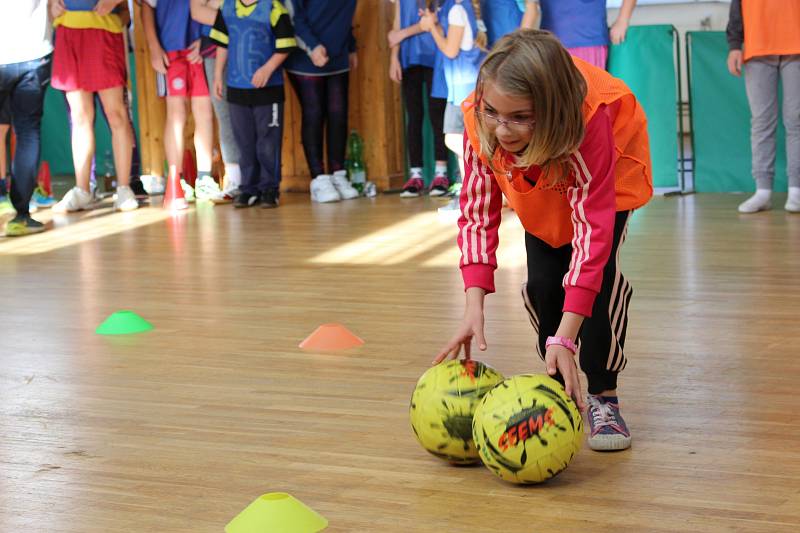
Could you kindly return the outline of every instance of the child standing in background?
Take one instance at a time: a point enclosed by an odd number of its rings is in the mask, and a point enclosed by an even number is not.
[[[541,8],[541,29],[550,31],[556,35],[571,54],[584,60],[595,66],[605,69],[607,61],[609,44],[620,44],[625,40],[631,17],[637,0],[623,0],[617,19],[609,30],[607,19],[607,0],[537,0],[536,2],[528,1],[529,7],[526,17],[526,27],[530,28],[534,27],[538,18],[537,3]]]
[[[239,151],[233,134],[227,97],[227,85],[223,83],[222,90],[222,97],[217,97],[211,90],[211,99],[218,126],[220,147],[224,168],[224,190],[216,197],[211,199],[216,203],[231,203],[239,193],[239,189],[241,182],[241,172],[239,164]],[[214,87],[217,46],[211,39],[210,35],[212,27],[204,24],[201,29],[201,49],[207,81],[210,88]],[[191,0],[193,4],[197,2],[203,5],[217,10],[222,4],[222,0]],[[228,70],[223,68],[223,78]]]
[[[287,7],[290,11],[297,37],[298,49],[291,54],[286,64],[286,69],[301,106],[302,120],[301,136],[303,148],[312,178],[310,189],[312,202],[328,202],[358,197],[358,193],[343,174],[348,130],[349,73],[357,67],[356,43],[352,30],[352,21],[356,7],[356,0],[287,0]],[[323,137],[325,142],[327,154],[323,154]],[[326,174],[325,155],[327,155],[327,170]]]
[[[187,99],[190,103],[195,125],[194,141],[198,173],[196,196],[201,200],[210,200],[219,196],[220,189],[211,176],[213,140],[213,111],[200,51],[200,26],[191,20],[189,0],[145,0],[142,12],[142,21],[153,68],[167,79],[166,103],[167,113],[165,127],[165,150],[170,171],[175,170],[181,176],[184,151],[184,131],[187,118]],[[181,182],[187,200],[191,201],[196,194],[182,178]]]
[[[403,187],[402,197],[419,197],[424,189],[423,172],[423,128],[424,110],[423,97],[426,90],[428,98],[428,115],[434,134],[435,176],[431,184],[430,195],[440,196],[446,193],[449,185],[447,174],[447,151],[442,133],[446,98],[434,98],[431,94],[434,67],[437,50],[436,45],[430,33],[424,32],[419,24],[420,10],[426,8],[427,4],[420,0],[395,0],[395,12],[393,30],[387,35],[391,49],[390,64],[390,79],[401,84],[404,103],[408,118],[406,137],[410,166],[409,178]]]
[[[234,207],[245,208],[261,204],[265,209],[278,207],[281,177],[281,152],[283,132],[283,111],[285,96],[283,82],[283,63],[296,45],[291,19],[285,7],[278,0],[226,0],[218,10],[197,2],[192,2],[192,15],[195,20],[213,26],[210,36],[218,44],[214,80],[214,90],[217,97],[222,98],[223,87],[227,84],[227,96],[234,135],[239,149],[242,175],[241,190],[234,203]],[[223,74],[227,63],[227,75]]]
[[[123,37],[124,25],[116,11],[123,0],[51,0],[50,6],[56,32],[51,85],[56,89],[64,91],[69,105],[72,128],[71,134],[73,160],[77,184],[52,208],[55,213],[73,212],[88,209],[94,201],[90,189],[90,174],[95,151],[94,121],[95,117],[94,93],[99,94],[112,135],[115,169],[118,185],[113,208],[125,211],[136,209],[139,205],[130,186],[131,160],[134,140],[125,97],[127,86],[126,50]]]
[[[477,21],[480,17],[480,6],[477,0],[445,0],[437,12],[426,9],[422,14],[419,25],[423,30],[431,33],[438,49],[435,63],[432,95],[436,97],[444,97],[447,101],[444,118],[443,132],[446,146],[457,155],[462,178],[464,174],[463,149],[464,122],[460,104],[475,88],[480,65],[484,55],[482,50],[486,44],[486,35],[478,29]],[[446,193],[449,183],[444,188]]]

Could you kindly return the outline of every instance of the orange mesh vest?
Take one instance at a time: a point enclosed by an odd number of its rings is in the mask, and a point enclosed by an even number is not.
[[[584,101],[583,112],[585,124],[590,121],[601,105],[613,106],[617,113],[611,118],[617,156],[615,172],[617,211],[633,210],[646,204],[653,192],[646,116],[630,90],[622,81],[578,58],[573,58],[575,64],[587,82],[587,95]],[[493,165],[496,170],[496,181],[527,231],[555,248],[569,244],[573,238],[572,213],[566,193],[568,188],[575,184],[575,174],[570,175],[565,182],[551,188],[543,179],[539,179],[533,188],[524,192],[517,188],[522,181],[523,169],[510,167],[506,152],[499,147],[493,156]],[[462,104],[466,129],[471,145],[484,164],[490,163],[485,155],[481,153],[475,120],[474,92]]]
[[[744,30],[744,47],[743,52],[745,61],[757,56],[774,55],[787,55],[800,54],[800,0],[742,0],[742,11]]]

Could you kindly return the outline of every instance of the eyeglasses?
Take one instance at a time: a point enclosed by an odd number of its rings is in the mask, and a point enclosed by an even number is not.
[[[495,129],[501,125],[505,126],[506,128],[520,132],[527,132],[533,129],[536,122],[535,120],[523,121],[509,120],[501,119],[498,115],[484,111],[476,111],[476,113],[482,117],[485,122],[486,126],[492,129]]]

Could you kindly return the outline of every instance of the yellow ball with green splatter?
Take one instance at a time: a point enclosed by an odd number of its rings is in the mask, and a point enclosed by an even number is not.
[[[581,415],[575,403],[565,392],[564,387],[548,375],[516,375],[504,381],[485,395],[474,414],[473,427],[473,436],[483,464],[501,478],[512,483],[529,484],[540,483],[555,476],[564,470],[581,448],[584,435]]]
[[[472,438],[472,422],[474,411],[484,395],[505,378],[491,367],[475,360],[454,360],[429,368],[418,381],[411,400],[410,415],[412,428],[420,444],[432,454],[451,463],[460,464],[478,463],[479,455]]]

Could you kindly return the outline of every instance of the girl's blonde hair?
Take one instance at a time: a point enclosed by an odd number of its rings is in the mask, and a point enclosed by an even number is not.
[[[535,117],[531,140],[523,151],[515,155],[514,166],[518,168],[541,167],[545,178],[552,186],[567,179],[570,171],[569,158],[580,146],[584,138],[585,128],[582,108],[587,92],[586,81],[561,43],[549,32],[538,30],[519,30],[504,37],[497,42],[481,66],[476,88],[476,102],[481,110],[481,101],[486,83],[493,83],[501,91],[515,97],[527,98],[531,101]],[[481,115],[476,114],[477,130],[482,153],[486,154],[492,166],[492,156],[498,147],[497,137],[482,122]]]
[[[474,37],[474,42],[477,47],[482,50],[486,50],[488,42],[488,38],[485,32],[479,28],[477,33]],[[482,20],[482,16],[481,9],[480,0],[472,0],[472,3],[475,14],[477,20]]]

